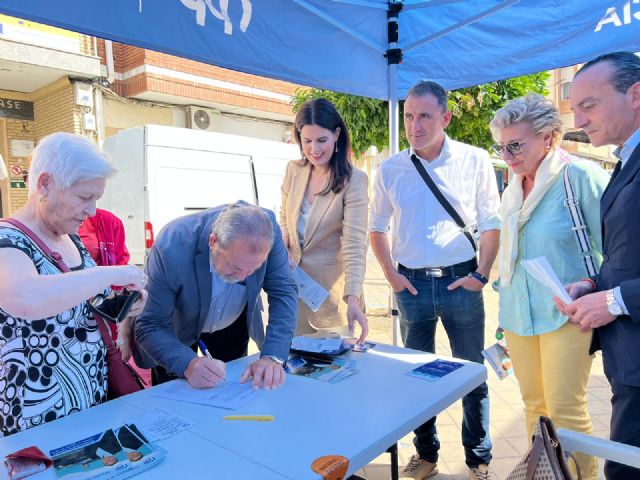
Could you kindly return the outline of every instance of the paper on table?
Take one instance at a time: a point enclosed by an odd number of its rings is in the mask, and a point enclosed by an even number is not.
[[[549,289],[553,295],[559,298],[565,303],[570,303],[573,301],[567,292],[553,269],[546,258],[543,256],[534,259],[526,260],[522,260],[521,263],[526,270],[537,280]]]
[[[188,420],[163,409],[156,408],[147,413],[133,417],[125,423],[135,423],[147,438],[151,442],[163,440],[172,436],[186,429],[191,428],[194,424]]]
[[[312,311],[316,312],[328,296],[328,292],[304,271],[300,267],[296,266],[292,273],[292,277],[298,288],[298,296]]]
[[[214,388],[204,389],[197,389],[190,386],[186,380],[178,380],[169,384],[163,388],[158,388],[154,389],[153,395],[159,397],[180,401],[228,409],[233,410],[238,409],[258,395],[262,391],[253,389],[253,384],[250,382],[243,384],[230,382],[225,384],[220,384]]]
[[[327,351],[334,351],[339,350],[342,344],[342,340],[339,336],[335,338],[313,338],[305,336],[298,336],[293,338],[291,348],[295,350],[320,353]]]

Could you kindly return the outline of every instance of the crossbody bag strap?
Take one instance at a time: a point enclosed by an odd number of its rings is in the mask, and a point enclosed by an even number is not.
[[[462,232],[469,241],[475,253],[478,250],[475,242],[464,221],[439,189],[422,164],[415,154],[411,154],[411,160],[416,169],[434,196],[449,215],[461,229]]]
[[[565,166],[563,174],[563,180],[565,195],[564,205],[568,210],[572,225],[572,230],[588,276],[593,276],[597,274],[597,270],[596,263],[591,252],[591,248],[588,229],[585,223],[579,200],[576,196],[569,174],[570,163]]]
[[[64,273],[70,272],[71,270],[66,264],[59,253],[51,250],[38,235],[34,233],[31,229],[21,222],[13,218],[5,218],[0,221],[11,224],[17,228],[34,242],[42,251],[48,259]]]

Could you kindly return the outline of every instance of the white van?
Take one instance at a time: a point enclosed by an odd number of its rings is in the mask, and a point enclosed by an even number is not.
[[[131,254],[131,263],[143,265],[156,233],[171,220],[184,215],[240,199],[279,212],[281,199],[280,188],[288,161],[301,158],[298,146],[290,144],[234,135],[199,131],[174,127],[148,125],[123,130],[105,140],[103,148],[119,171],[107,184],[106,191],[98,206],[115,214],[124,222],[127,246]]]

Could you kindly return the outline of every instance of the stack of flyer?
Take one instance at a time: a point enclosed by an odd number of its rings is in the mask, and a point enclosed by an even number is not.
[[[286,371],[291,374],[303,376],[331,383],[336,383],[358,372],[355,361],[351,360],[336,358],[324,358],[307,355],[294,355],[289,358],[286,364]]]
[[[54,469],[57,478],[66,480],[103,479],[121,479],[133,476],[158,464],[166,456],[166,452],[159,447],[149,442],[134,424],[126,424],[97,434],[50,451]]]

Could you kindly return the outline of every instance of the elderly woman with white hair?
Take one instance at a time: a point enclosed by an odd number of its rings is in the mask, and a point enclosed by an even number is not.
[[[87,300],[98,294],[108,294],[112,284],[144,292],[130,312],[130,317],[141,313],[147,297],[143,289],[143,272],[135,266],[97,267],[75,233],[87,216],[95,215],[96,202],[103,194],[107,179],[117,171],[87,138],[66,133],[55,133],[44,138],[33,152],[27,204],[9,219],[0,221],[0,436],[9,435],[96,405],[106,400],[107,388],[106,349],[95,321],[87,305]]]
[[[584,262],[591,258],[596,267],[601,261],[601,246],[599,200],[608,182],[608,175],[594,162],[577,159],[559,147],[562,136],[562,124],[560,114],[551,101],[538,94],[530,94],[509,102],[495,113],[490,125],[496,143],[493,148],[508,164],[513,175],[502,197],[501,212],[503,219],[499,257],[500,326],[504,329],[507,343],[524,403],[527,428],[530,439],[537,418],[542,415],[551,418],[557,426],[591,434],[592,425],[587,406],[587,385],[592,359],[588,352],[592,332],[583,332],[571,324],[556,308],[551,295],[545,287],[524,270],[521,261],[545,256],[564,285],[589,276]],[[582,455],[577,458],[584,478],[594,479],[598,476],[595,458]],[[584,231],[585,248],[581,251],[576,242],[574,226]],[[566,191],[575,197],[576,208],[570,209]],[[568,175],[565,192],[565,170]]]

